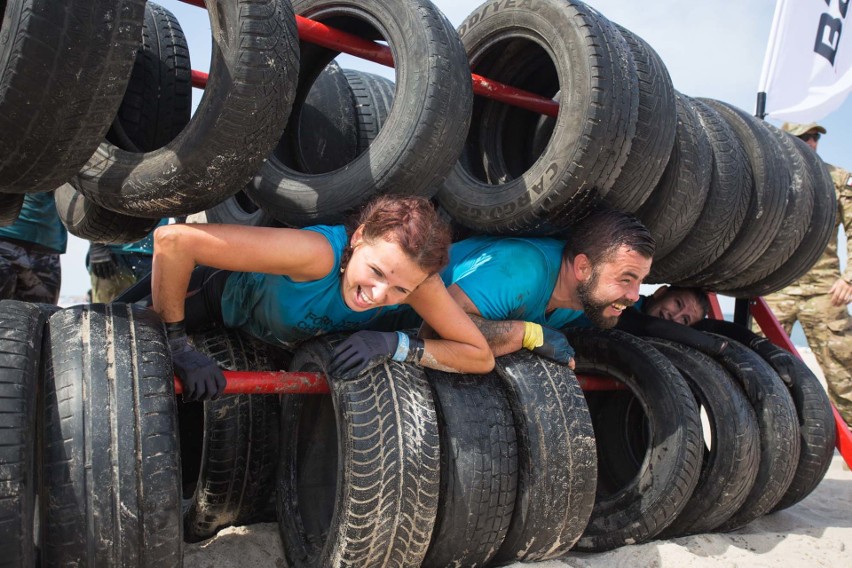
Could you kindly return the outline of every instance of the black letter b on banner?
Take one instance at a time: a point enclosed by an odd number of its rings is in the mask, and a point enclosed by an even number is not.
[[[818,54],[826,58],[833,67],[842,30],[842,23],[840,19],[833,18],[828,14],[824,13],[821,17],[818,29],[814,51]]]

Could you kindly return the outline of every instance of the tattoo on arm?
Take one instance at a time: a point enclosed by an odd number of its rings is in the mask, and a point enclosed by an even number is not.
[[[492,350],[496,351],[501,347],[507,346],[511,341],[511,333],[514,322],[510,320],[488,320],[480,316],[469,314],[469,316],[482,333]]]

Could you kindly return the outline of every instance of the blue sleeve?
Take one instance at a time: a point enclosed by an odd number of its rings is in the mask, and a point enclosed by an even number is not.
[[[451,281],[462,289],[484,318],[496,320],[533,320],[544,313],[544,309],[552,291],[556,275],[551,275],[544,254],[535,246],[522,240],[505,239],[483,249],[454,266]]]

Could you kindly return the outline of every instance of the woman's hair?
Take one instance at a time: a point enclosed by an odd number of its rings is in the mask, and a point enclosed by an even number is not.
[[[407,255],[425,272],[430,275],[439,272],[449,263],[449,249],[451,242],[451,232],[448,223],[440,218],[432,203],[428,199],[420,197],[380,196],[368,203],[350,225],[349,235],[359,226],[363,225],[363,237],[368,241],[383,239],[398,244]],[[347,246],[343,260],[344,267],[351,255],[351,249]]]

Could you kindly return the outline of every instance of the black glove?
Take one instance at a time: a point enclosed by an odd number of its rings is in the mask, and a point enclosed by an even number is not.
[[[424,347],[424,341],[399,332],[360,331],[353,334],[334,349],[329,370],[330,374],[342,380],[348,380],[353,379],[361,373],[390,359],[418,364],[423,355]]]
[[[183,399],[187,401],[204,400],[215,400],[221,395],[226,385],[226,380],[217,363],[191,346],[188,341],[184,328],[183,322],[166,324],[174,371],[181,381],[183,389]]]
[[[109,279],[114,277],[118,271],[118,267],[115,257],[112,252],[106,245],[91,242],[88,255],[91,273],[101,279]]]
[[[525,328],[524,347],[529,349],[534,353],[552,360],[558,363],[568,365],[575,356],[575,352],[564,334],[558,330],[530,322],[525,322]],[[541,336],[539,336],[536,326],[541,330]]]

